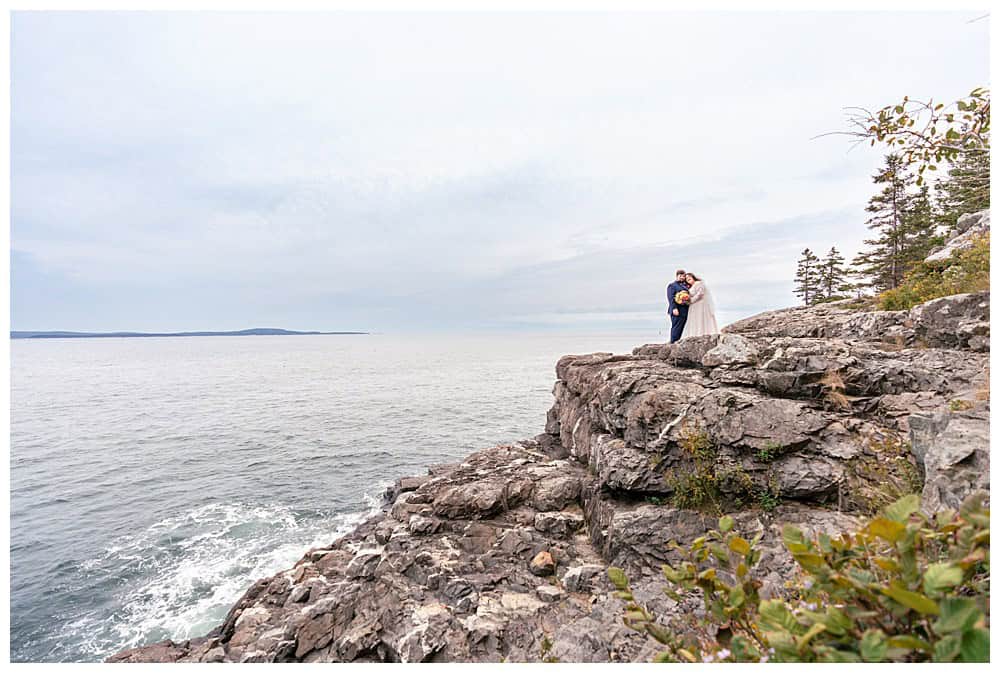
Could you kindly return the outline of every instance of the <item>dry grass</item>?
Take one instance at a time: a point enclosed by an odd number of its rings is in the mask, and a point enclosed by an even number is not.
[[[839,390],[843,391],[845,388],[845,383],[839,371],[834,369],[828,369],[820,380],[820,384],[829,389],[834,390]]]
[[[985,379],[984,387],[979,389],[975,393],[975,399],[981,401],[990,401],[990,367],[987,365],[984,370],[986,381]]]
[[[850,401],[844,393],[846,386],[842,376],[839,371],[829,368],[819,382],[823,388],[824,401],[833,408],[846,411],[851,409],[851,405]]]

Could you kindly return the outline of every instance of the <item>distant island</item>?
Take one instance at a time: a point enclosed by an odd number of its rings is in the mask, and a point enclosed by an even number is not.
[[[366,335],[370,332],[346,331],[329,332],[313,331],[296,331],[274,328],[253,328],[237,331],[202,331],[163,333],[120,332],[109,332],[103,333],[89,332],[55,331],[11,331],[10,335],[11,339],[81,338],[108,338],[171,337],[222,336],[277,336],[300,335]]]

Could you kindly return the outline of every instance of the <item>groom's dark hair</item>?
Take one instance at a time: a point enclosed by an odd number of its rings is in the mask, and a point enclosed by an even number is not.
[[[684,274],[686,273],[683,269],[679,269],[675,272],[675,276]]]

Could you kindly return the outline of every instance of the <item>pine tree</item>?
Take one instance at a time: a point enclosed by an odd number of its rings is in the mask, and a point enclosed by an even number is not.
[[[866,277],[877,291],[896,288],[902,280],[906,265],[905,254],[905,230],[904,215],[907,204],[907,189],[914,181],[913,176],[907,174],[904,164],[898,155],[891,154],[886,157],[885,167],[873,176],[874,184],[885,185],[882,191],[870,199],[865,211],[872,215],[867,221],[869,229],[878,233],[875,238],[865,240],[865,244],[870,247],[856,258],[854,263],[859,273]]]
[[[848,271],[844,265],[844,258],[833,245],[819,267],[820,285],[820,293],[824,300],[829,300],[842,298],[844,294],[849,293],[852,289],[847,279]]]
[[[820,279],[819,258],[807,247],[803,252],[798,264],[795,279],[796,284],[794,292],[808,305],[815,303],[820,292]]]
[[[906,272],[915,264],[923,260],[935,246],[943,242],[942,238],[936,235],[937,217],[930,194],[928,186],[924,184],[917,193],[907,196],[904,203],[902,219],[903,223],[901,246],[901,258]]]
[[[947,230],[953,229],[959,216],[963,214],[976,212],[990,207],[990,152],[969,152],[960,154],[952,163],[945,177],[935,183],[937,217],[937,223]]]
[[[860,252],[851,262],[847,272],[848,276],[851,280],[847,284],[847,290],[855,295],[859,300],[863,297],[866,290],[871,288],[872,284],[864,272],[864,263],[863,256]]]

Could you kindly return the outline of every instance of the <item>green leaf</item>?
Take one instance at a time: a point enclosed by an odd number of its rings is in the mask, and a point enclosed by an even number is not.
[[[630,610],[626,611],[624,615],[624,619],[628,622],[641,622],[648,621],[649,615],[640,609],[641,610]]]
[[[664,644],[669,644],[672,634],[670,630],[654,622],[648,622],[645,626],[645,631],[657,641]]]
[[[798,630],[800,625],[784,603],[779,600],[768,600],[760,602],[759,612],[761,624],[766,630],[784,631],[794,633]]]
[[[872,534],[890,542],[897,542],[905,531],[905,526],[897,521],[891,519],[879,517],[870,521],[866,528]]]
[[[910,591],[904,588],[897,582],[893,582],[889,588],[883,588],[882,592],[900,604],[924,614],[932,614],[937,615],[940,611],[937,604],[932,600],[921,594]]]
[[[852,628],[853,624],[850,618],[842,611],[836,607],[828,606],[825,613],[826,617],[824,622],[827,626],[827,630],[834,635],[843,635]]]
[[[740,585],[736,585],[729,595],[729,605],[735,608],[741,607],[745,601],[746,596],[744,591]]]
[[[745,556],[751,549],[750,545],[744,538],[736,536],[729,540],[729,547],[732,551]]]
[[[815,553],[800,553],[798,554],[793,554],[793,558],[807,571],[814,571],[821,570],[827,567],[823,556]]]
[[[782,530],[782,537],[785,545],[796,544],[805,545],[806,543],[804,536],[801,530],[790,524],[786,524]]]
[[[826,626],[821,623],[815,623],[797,641],[797,648],[799,652],[804,652],[810,641],[818,635],[826,630]]]
[[[952,661],[959,656],[961,649],[961,639],[957,636],[951,635],[935,643],[932,660],[935,662],[947,662]]]
[[[733,528],[734,522],[733,518],[727,515],[720,518],[718,525],[719,530],[724,533],[729,532]]]
[[[729,558],[727,549],[720,544],[716,543],[711,543],[709,546],[711,553],[722,567],[727,568],[729,567]]]
[[[940,615],[933,625],[934,631],[940,635],[958,632],[963,632],[973,628],[982,615],[974,599],[962,597],[950,597],[942,600],[940,607]]]
[[[853,652],[830,648],[828,651],[824,652],[821,660],[830,663],[853,663],[860,662],[861,658]]]
[[[887,644],[893,648],[910,650],[917,649],[927,652],[933,652],[932,646],[926,641],[911,635],[901,635],[889,638]]]
[[[860,652],[863,659],[868,662],[879,662],[884,660],[888,647],[885,635],[881,630],[875,629],[869,629],[864,633],[860,642]]]
[[[899,563],[893,559],[885,557],[877,557],[873,559],[874,564],[880,568],[889,572],[898,573],[900,569]]]
[[[691,663],[696,663],[698,660],[691,652],[685,649],[678,649],[677,654],[685,660]]]
[[[665,563],[662,567],[662,571],[667,580],[675,584],[683,582],[684,574],[680,572]],[[609,578],[612,570],[620,570],[616,568],[609,568]],[[612,582],[615,583],[615,581],[612,577]],[[616,588],[619,585],[615,584]],[[624,573],[622,573],[623,577]]]
[[[627,577],[622,569],[615,567],[609,567],[607,572],[610,580],[616,588],[623,591],[628,589],[628,581]]]
[[[948,588],[953,587],[961,583],[963,576],[962,568],[953,563],[937,563],[929,565],[924,573],[923,582],[924,591],[930,594],[937,594]]]
[[[971,514],[978,513],[983,511],[983,502],[986,495],[981,491],[975,491],[964,499],[960,507],[960,514],[967,519]]]
[[[911,494],[901,498],[892,504],[886,507],[884,511],[884,516],[889,519],[901,523],[905,523],[911,514],[915,513],[920,508],[920,497],[916,494]]]
[[[988,662],[990,653],[989,646],[989,631],[983,628],[976,628],[965,633],[962,638],[961,642],[960,659],[964,662]]]

